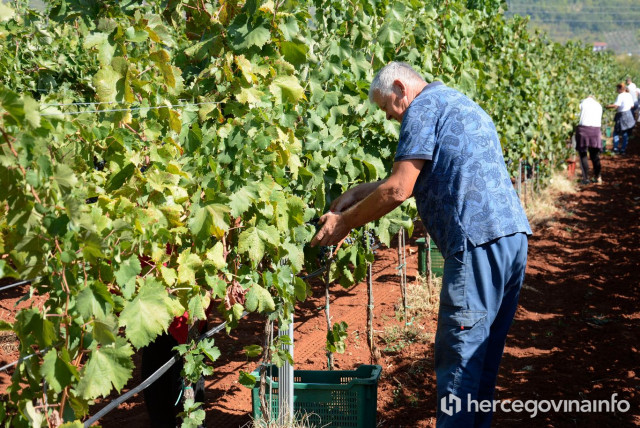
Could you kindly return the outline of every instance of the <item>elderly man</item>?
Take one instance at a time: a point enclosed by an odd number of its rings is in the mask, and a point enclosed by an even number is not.
[[[490,427],[492,412],[481,412],[472,402],[468,412],[468,400],[492,400],[506,336],[514,316],[526,266],[528,236],[532,232],[506,169],[496,129],[489,116],[475,103],[461,93],[438,82],[428,84],[408,64],[393,62],[383,68],[372,81],[369,98],[386,113],[387,119],[394,119],[401,123],[400,138],[391,175],[385,180],[359,185],[347,191],[332,203],[331,210],[320,218],[321,227],[311,245],[334,245],[346,236],[351,229],[380,218],[411,196],[415,196],[421,220],[445,257],[444,273],[435,343],[435,364],[438,399],[437,427]],[[461,407],[451,406],[459,401]]]

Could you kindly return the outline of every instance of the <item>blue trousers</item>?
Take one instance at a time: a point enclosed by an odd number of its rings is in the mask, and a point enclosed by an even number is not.
[[[468,398],[479,401],[493,400],[499,365],[502,357],[507,333],[513,320],[525,271],[527,258],[528,238],[525,233],[518,233],[475,247],[468,241],[466,250],[445,259],[443,282],[435,343],[435,365],[438,399],[437,428],[490,427],[492,412],[474,411],[473,404],[469,413]]]
[[[613,148],[614,152],[618,152],[618,146],[620,138],[621,136],[622,138],[622,142],[620,151],[624,153],[626,150],[628,143],[629,137],[632,131],[632,129],[628,129],[630,130],[620,131],[620,133],[614,133],[613,138]]]

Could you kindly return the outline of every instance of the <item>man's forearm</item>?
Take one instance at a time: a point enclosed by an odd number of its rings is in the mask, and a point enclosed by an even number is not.
[[[370,182],[362,183],[357,186],[353,188],[355,199],[361,201],[367,197],[372,193],[382,184],[387,181],[385,180],[387,179],[381,180],[374,182]]]
[[[399,190],[396,187],[390,186],[386,179],[381,181],[372,183],[364,183],[372,185],[372,187],[364,190],[369,190],[369,194],[359,202],[347,210],[343,214],[343,220],[350,229],[353,229],[380,218],[399,206],[409,195],[400,194]]]

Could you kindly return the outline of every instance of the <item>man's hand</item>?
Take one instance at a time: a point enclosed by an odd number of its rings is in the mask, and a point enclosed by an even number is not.
[[[350,229],[343,220],[341,213],[328,212],[319,219],[319,223],[323,226],[316,234],[310,244],[312,247],[320,245],[321,246],[328,246],[337,244],[347,236],[350,231]]]
[[[339,197],[333,201],[330,207],[330,211],[335,213],[335,212],[339,213],[344,211],[359,201],[360,200],[356,198],[354,188],[352,188],[344,193]]]

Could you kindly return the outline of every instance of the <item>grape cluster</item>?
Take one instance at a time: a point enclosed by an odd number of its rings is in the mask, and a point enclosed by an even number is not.
[[[103,171],[105,167],[105,160],[98,160],[98,158],[94,156],[93,163],[94,161],[94,168],[98,171]]]

